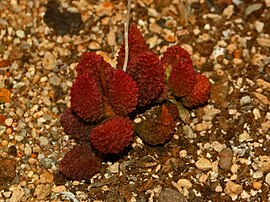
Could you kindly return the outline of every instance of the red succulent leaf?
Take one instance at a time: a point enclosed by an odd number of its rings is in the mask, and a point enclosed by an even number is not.
[[[144,39],[140,31],[135,23],[134,23],[130,25],[128,36],[129,54],[129,61],[137,57],[138,54],[149,49],[147,44],[146,44]],[[117,59],[117,69],[118,69],[122,70],[124,62],[125,54],[125,44],[123,43],[120,48]],[[128,62],[128,66],[130,63],[131,62]]]
[[[88,123],[87,123],[74,114],[71,109],[67,109],[64,113],[61,114],[60,118],[60,122],[63,128],[65,133],[69,135],[73,138],[77,140],[83,140],[86,136],[87,138],[89,134],[92,127],[93,126]]]
[[[78,74],[79,75],[87,72],[91,76],[97,80],[99,83],[100,81],[100,67],[104,68],[105,74],[113,70],[113,69],[110,64],[105,61],[101,56],[93,52],[84,52],[81,56],[79,61],[76,67],[76,70]]]
[[[59,166],[59,170],[61,174],[70,179],[77,180],[87,179],[91,178],[94,174],[98,173],[101,167],[101,159],[97,156],[85,145],[79,146],[81,145],[77,145],[70,151],[66,153],[64,157],[61,161]]]
[[[141,122],[135,124],[135,129],[136,133],[140,136],[145,143],[152,145],[158,145],[163,144],[172,137],[172,135],[174,132],[176,124],[174,120],[169,111],[165,105],[161,105],[163,106],[158,106],[154,107],[142,114],[143,118],[141,118]]]
[[[211,85],[208,79],[208,78],[201,74],[196,74],[196,83],[191,93],[188,95],[182,98],[182,101],[185,106],[190,107],[197,107],[203,104],[208,100],[210,95]]]
[[[71,97],[70,102],[71,100],[71,109],[81,118],[86,121],[90,121],[92,122],[99,121],[102,117],[104,112],[104,108],[101,90],[96,80],[87,73],[85,73],[78,75],[78,76],[75,80],[71,89],[70,95]]]
[[[164,53],[162,58],[161,59],[162,62],[166,69],[167,68],[172,67],[176,65],[179,61],[183,61],[188,63],[192,63],[192,60],[188,52],[182,48],[178,45],[175,45],[168,48],[167,49]]]
[[[138,102],[139,92],[136,82],[133,80],[131,76],[121,70],[114,70],[108,74],[107,79],[108,96],[111,104],[115,112],[116,113],[122,115],[126,115],[132,112],[136,107]]]
[[[132,60],[130,65],[127,69],[127,73],[132,76],[132,77],[137,83],[140,92],[139,101],[139,106],[146,106],[159,97],[159,95],[163,92],[164,86],[164,82],[165,78],[164,71],[162,64],[158,56],[154,53],[150,51],[145,51],[141,53],[136,57],[136,58]]]
[[[173,118],[175,120],[179,118],[179,111],[177,105],[171,102],[167,102],[165,105],[168,110],[170,114]]]
[[[194,87],[196,82],[196,74],[193,67],[192,63],[188,61],[187,61],[182,60],[178,62],[173,66],[168,79],[168,85],[170,89],[174,95],[179,97],[186,96],[189,94],[190,94]]]
[[[133,137],[133,127],[132,122],[129,118],[120,116],[115,116],[98,125],[94,128],[92,130],[90,134],[90,140],[93,146],[100,152],[104,154],[115,154],[119,153],[124,150],[125,147],[129,146],[132,141]]]

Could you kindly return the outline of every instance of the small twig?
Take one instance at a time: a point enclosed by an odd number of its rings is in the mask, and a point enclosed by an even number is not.
[[[131,0],[128,0],[127,9],[127,13],[126,20],[124,24],[124,34],[125,50],[125,56],[124,60],[123,71],[126,71],[128,62],[129,51],[128,42],[128,38],[129,22],[130,16],[131,4]]]

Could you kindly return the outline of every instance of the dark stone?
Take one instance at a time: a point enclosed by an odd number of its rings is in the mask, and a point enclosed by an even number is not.
[[[17,150],[15,145],[13,145],[8,148],[8,153],[13,156],[17,156]]]
[[[59,2],[56,0],[48,0],[48,4],[47,2],[46,6],[47,9],[43,18],[44,22],[51,28],[59,35],[71,34],[75,34],[79,32],[84,26],[80,13],[78,13],[67,11],[61,11],[61,7]]]
[[[164,201],[169,202],[187,202],[186,198],[179,192],[169,188],[165,188],[167,189],[162,190],[158,197],[158,202],[166,202]]]

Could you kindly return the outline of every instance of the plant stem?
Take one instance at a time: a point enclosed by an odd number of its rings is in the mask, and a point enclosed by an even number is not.
[[[126,71],[128,62],[129,51],[128,42],[128,38],[129,22],[130,16],[131,4],[131,0],[128,0],[127,7],[127,13],[126,20],[124,24],[124,35],[125,51],[125,56],[124,60],[123,71],[127,72]]]

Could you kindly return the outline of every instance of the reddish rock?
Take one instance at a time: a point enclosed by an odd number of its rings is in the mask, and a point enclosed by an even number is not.
[[[0,160],[0,184],[5,184],[11,182],[16,176],[16,161],[14,159],[2,158]]]

